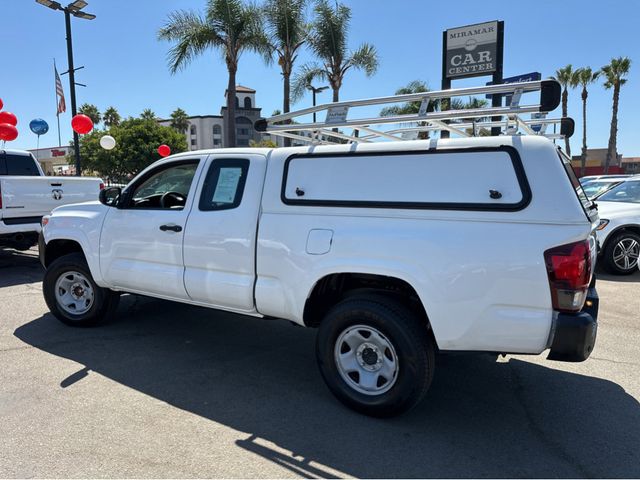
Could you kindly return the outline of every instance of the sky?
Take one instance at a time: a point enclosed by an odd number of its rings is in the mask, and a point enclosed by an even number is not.
[[[391,95],[398,88],[415,79],[425,80],[432,89],[439,89],[441,76],[442,31],[454,27],[494,20],[505,21],[504,77],[538,70],[545,78],[570,62],[575,68],[586,66],[596,69],[608,63],[612,57],[627,56],[633,60],[627,84],[622,88],[619,117],[618,151],[625,156],[640,156],[640,0],[538,0],[534,1],[464,0],[437,2],[426,0],[342,0],[353,10],[348,45],[355,50],[362,42],[372,43],[379,51],[380,65],[377,73],[370,78],[357,71],[350,72],[341,90],[341,100]],[[181,9],[204,10],[205,0],[90,0],[84,10],[97,16],[95,20],[72,19],[75,65],[86,67],[76,73],[76,81],[88,85],[77,89],[78,105],[86,102],[96,104],[101,111],[114,105],[123,117],[138,115],[148,107],[165,119],[178,106],[191,115],[219,114],[227,82],[226,69],[220,53],[208,50],[181,72],[170,74],[165,56],[171,45],[157,39],[157,32],[171,11]],[[55,57],[60,72],[68,69],[63,14],[44,7],[31,0],[0,0],[0,96],[7,110],[17,114],[19,135],[7,148],[36,148],[36,137],[28,128],[29,120],[42,117],[50,124],[50,131],[40,139],[40,147],[57,146],[53,61]],[[265,117],[282,106],[282,80],[277,65],[266,66],[262,59],[251,53],[245,53],[240,60],[237,83],[256,89],[256,102]],[[588,110],[588,142],[590,148],[606,148],[610,130],[612,91],[603,89],[601,82],[590,87]],[[580,153],[582,128],[580,91],[576,89],[569,94],[569,115],[576,120],[576,133],[572,138],[573,153]],[[72,137],[68,79],[64,75],[62,79],[67,99],[67,112],[60,116],[62,144],[67,144]],[[491,77],[478,77],[454,82],[453,87],[482,85]],[[298,59],[299,65],[313,60],[311,53],[305,50]],[[307,96],[294,105],[293,109],[310,106],[311,98]],[[318,103],[331,101],[330,90],[318,95]]]

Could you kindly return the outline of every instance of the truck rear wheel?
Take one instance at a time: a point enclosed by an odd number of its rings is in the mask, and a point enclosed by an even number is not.
[[[435,361],[435,347],[424,321],[402,304],[383,296],[370,295],[345,299],[332,308],[320,324],[316,346],[316,353],[321,373],[328,387],[341,402],[358,412],[377,417],[388,417],[402,413],[412,408],[424,397],[432,381]]]
[[[48,307],[54,316],[67,325],[83,327],[98,325],[108,320],[114,313],[119,302],[119,295],[111,290],[99,287],[95,282],[92,277],[84,256],[78,253],[72,253],[61,257],[52,262],[46,270],[43,281],[43,294]]]

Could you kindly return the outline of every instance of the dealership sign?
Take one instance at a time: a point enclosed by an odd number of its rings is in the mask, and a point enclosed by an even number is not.
[[[446,30],[445,61],[445,72],[446,78],[460,78],[492,74],[498,69],[497,53],[498,49],[498,21],[483,23]]]

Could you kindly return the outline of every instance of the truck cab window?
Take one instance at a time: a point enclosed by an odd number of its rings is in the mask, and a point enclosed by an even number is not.
[[[127,208],[158,209],[176,209],[180,210],[184,208],[193,179],[198,165],[197,161],[172,166],[153,172],[139,184],[135,186]]]
[[[36,166],[34,158],[27,155],[16,155],[8,153],[4,155],[4,159],[0,161],[0,165],[0,174],[12,176],[41,176]]]
[[[245,159],[218,159],[213,161],[210,167],[205,180],[199,204],[199,209],[203,211],[233,209],[240,205],[248,171],[249,165],[249,160]]]

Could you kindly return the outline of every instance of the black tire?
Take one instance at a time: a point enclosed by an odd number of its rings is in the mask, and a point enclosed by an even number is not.
[[[43,281],[43,292],[45,300],[52,314],[62,322],[70,326],[83,327],[95,326],[104,323],[110,319],[116,311],[119,301],[119,294],[108,289],[99,287],[93,279],[84,256],[79,253],[72,253],[61,257],[53,261],[46,270]],[[84,276],[93,290],[93,300],[89,309],[81,314],[73,314],[65,310],[58,302],[56,294],[56,284],[59,278],[70,272],[77,272]]]
[[[363,414],[378,417],[390,417],[407,411],[419,403],[426,393],[432,381],[435,362],[435,346],[425,321],[401,303],[383,296],[368,295],[343,300],[332,308],[321,322],[317,336],[316,349],[317,360],[324,380],[331,391],[345,405]],[[373,327],[391,343],[396,354],[398,367],[394,382],[388,390],[379,394],[370,394],[362,393],[355,388],[341,374],[334,355],[337,342],[342,333],[357,325]]]
[[[602,257],[604,268],[610,273],[618,275],[628,275],[633,273],[638,270],[638,262],[637,257],[629,262],[629,267],[624,269],[624,265],[618,265],[613,257],[620,252],[618,245],[622,242],[629,244],[635,241],[636,249],[640,248],[640,235],[631,231],[623,231],[614,235],[614,237],[607,240],[606,245],[603,251]]]

